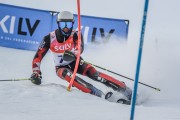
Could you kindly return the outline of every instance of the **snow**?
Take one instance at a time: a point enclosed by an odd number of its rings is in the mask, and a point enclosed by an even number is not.
[[[160,88],[162,92],[158,92],[152,89],[139,84],[138,92],[140,104],[136,106],[135,115],[135,120],[180,120],[180,100],[179,91],[180,77],[179,73],[180,69],[180,38],[179,34],[180,20],[180,14],[178,14],[180,1],[178,0],[157,0],[159,1],[152,0],[149,5],[149,9],[144,44],[142,58],[140,77],[140,81],[149,85]],[[127,120],[130,118],[130,114],[131,106],[112,103],[100,98],[82,92],[73,87],[71,93],[66,90],[68,83],[60,79],[56,76],[53,61],[50,53],[48,53],[43,60],[41,66],[43,77],[43,83],[39,86],[35,85],[28,81],[0,82],[0,116],[1,120],[51,120],[77,120],[114,120],[112,119]],[[128,41],[122,43],[115,40],[111,41],[109,44],[93,45],[87,45],[82,56],[87,61],[129,77],[134,79],[135,73],[139,38],[144,0],[138,0],[134,1],[126,0],[113,0],[104,2],[103,0],[87,0],[85,1],[81,1],[82,14],[89,15],[114,18],[123,18],[130,19],[130,25]],[[36,51],[29,51],[0,47],[0,79],[29,78],[32,72],[31,67],[32,60]],[[55,0],[52,6],[49,6],[50,2],[45,0],[44,4],[36,4],[41,2],[37,0],[31,0],[31,2],[27,0],[22,1],[18,0],[1,0],[2,3],[18,5],[28,7],[51,10],[70,10],[76,13],[76,5],[75,1]],[[92,81],[88,77],[80,76],[97,87],[108,91],[108,89],[99,83]],[[114,77],[125,82],[129,86],[133,89],[133,82],[121,77],[108,73]],[[116,8],[120,10],[115,11],[108,8]],[[93,4],[100,5],[103,1],[103,6],[99,7]],[[67,3],[74,2],[73,4],[65,4]],[[92,6],[96,10],[92,11]]]

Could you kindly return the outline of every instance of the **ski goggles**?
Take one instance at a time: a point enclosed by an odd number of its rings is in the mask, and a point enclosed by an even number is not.
[[[72,28],[73,24],[73,22],[59,22],[60,29],[61,28]]]

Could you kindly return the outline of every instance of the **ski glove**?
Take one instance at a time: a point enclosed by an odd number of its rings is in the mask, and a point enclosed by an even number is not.
[[[41,73],[33,73],[31,76],[30,81],[31,79],[31,82],[37,85],[40,85],[41,84],[41,80],[42,78]]]

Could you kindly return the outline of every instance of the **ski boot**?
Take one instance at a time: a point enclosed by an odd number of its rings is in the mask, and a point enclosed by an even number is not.
[[[91,88],[91,90],[90,94],[100,97],[102,97],[104,94],[102,91],[93,86],[91,86],[90,90]]]

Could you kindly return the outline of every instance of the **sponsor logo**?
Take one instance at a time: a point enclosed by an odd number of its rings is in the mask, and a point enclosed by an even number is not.
[[[3,17],[0,21],[0,27],[4,33],[14,34],[15,32],[15,31],[17,31],[18,36],[19,35],[24,35],[24,36],[28,35],[32,36],[34,33],[36,29],[40,22],[40,20],[37,20],[33,23],[31,22],[29,18],[25,18],[19,17],[21,18],[16,18],[16,16],[11,16],[7,15]],[[9,21],[10,21],[10,27],[7,26]],[[27,27],[27,29],[25,30],[23,30],[23,27]],[[14,29],[16,28],[15,27],[17,23],[17,30]]]
[[[116,29],[110,29],[109,32],[105,31],[104,28],[100,28],[85,26],[81,26],[81,29],[84,29],[84,33],[83,36],[85,45],[86,44],[89,42],[87,41],[94,42],[96,42],[98,37],[102,37],[100,38],[104,41],[102,42],[108,42],[113,34],[114,34],[115,30]],[[76,32],[78,29],[79,28],[76,28]],[[90,35],[91,37],[90,38],[88,36]],[[87,39],[89,38],[90,39],[89,40]],[[90,30],[91,28],[91,32]]]
[[[42,41],[39,46],[39,48],[41,51],[44,46],[45,44],[45,41]]]
[[[70,49],[72,45],[70,44],[72,43],[66,43],[66,44],[58,46],[54,46],[55,51],[64,50],[62,51]]]

